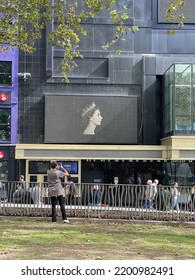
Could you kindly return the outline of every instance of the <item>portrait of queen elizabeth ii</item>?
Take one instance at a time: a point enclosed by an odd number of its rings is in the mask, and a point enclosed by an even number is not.
[[[49,143],[95,144],[132,144],[137,143],[138,121],[137,116],[138,100],[137,96],[118,96],[88,95],[68,95],[58,94],[60,95],[45,94],[45,121],[44,142]]]
[[[103,118],[101,115],[100,109],[96,107],[96,106],[95,101],[88,105],[88,106],[84,108],[81,115],[82,117],[83,125],[84,129],[83,131],[83,135],[95,135],[95,130],[97,126],[101,125]]]

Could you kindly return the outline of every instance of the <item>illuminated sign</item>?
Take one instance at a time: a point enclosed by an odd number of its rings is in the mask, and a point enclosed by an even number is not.
[[[0,151],[0,159],[3,159],[5,155],[3,151]]]
[[[0,104],[11,104],[11,91],[0,91]]]
[[[0,101],[4,102],[8,100],[9,97],[8,96],[6,93],[0,93]]]

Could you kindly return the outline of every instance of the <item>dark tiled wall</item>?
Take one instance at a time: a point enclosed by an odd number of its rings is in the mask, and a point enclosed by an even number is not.
[[[29,72],[33,76],[25,81],[21,77],[19,80],[19,118],[18,143],[43,143],[44,135],[44,93],[68,94],[105,95],[130,95],[141,96],[141,70],[142,72],[141,56],[133,56],[133,45],[134,37],[131,33],[126,36],[126,41],[120,43],[110,50],[104,52],[101,47],[113,32],[113,27],[109,19],[103,21],[104,16],[95,19],[87,24],[87,29],[90,34],[81,41],[80,50],[91,62],[91,58],[104,60],[108,62],[100,66],[109,68],[103,69],[104,73],[103,80],[99,77],[87,77],[82,78],[82,69],[80,69],[80,73],[81,77],[78,77],[78,69],[76,73],[76,78],[72,73],[73,78],[70,84],[63,83],[60,78],[56,79],[55,76],[56,73],[52,67],[48,72],[48,66],[50,65],[53,58],[55,62],[55,55],[61,53],[57,48],[53,53],[47,46],[44,34],[42,39],[37,44],[37,51],[31,55],[20,52],[19,72]],[[111,60],[110,55],[114,50],[119,48],[125,51],[122,55]],[[128,1],[128,12],[131,17],[129,23],[132,24],[133,6],[133,1]],[[141,111],[141,101],[139,101],[139,111]],[[50,79],[48,79],[48,73],[50,74]],[[47,70],[47,78],[46,75],[46,68]],[[99,76],[101,74],[97,72]]]
[[[46,44],[45,37],[37,43],[37,52],[31,55],[28,55],[20,52],[20,57],[19,72],[30,72],[33,76],[25,82],[20,77],[19,82],[19,116],[18,143],[43,143],[44,135],[44,94],[66,94],[107,95],[134,95],[139,97],[138,102],[138,116],[139,144],[155,144],[159,143],[161,135],[157,135],[158,127],[163,125],[157,118],[156,108],[160,105],[156,106],[161,92],[157,90],[156,81],[157,75],[162,75],[172,63],[181,61],[183,62],[192,60],[192,53],[195,53],[194,42],[195,42],[193,30],[187,29],[179,30],[175,36],[170,36],[166,34],[166,26],[157,23],[157,0],[147,0],[133,1],[128,1],[128,14],[135,17],[128,22],[140,25],[140,31],[134,34],[127,34],[126,41],[120,43],[107,52],[100,47],[110,35],[113,34],[113,27],[109,19],[105,17],[95,18],[86,24],[90,36],[82,39],[80,47],[80,51],[89,61],[93,77],[88,71],[87,60],[84,64],[85,72],[82,67],[71,74],[70,84],[63,83],[59,73],[56,73],[52,65],[52,61],[56,62],[61,56],[61,51],[56,47],[53,52]],[[101,76],[98,69],[91,67],[91,61],[97,59],[104,61],[100,66],[104,75]],[[124,52],[118,57],[117,55],[113,60],[110,56],[114,49],[120,49]],[[94,77],[96,72],[99,77]]]
[[[37,51],[31,55],[26,53],[20,52],[19,57],[19,72],[25,73],[31,73],[31,77],[24,81],[23,78],[19,78],[19,115],[18,138],[18,143],[43,143],[43,136],[44,120],[43,118],[44,114],[43,91],[44,86],[46,77],[46,56],[45,39],[43,33],[43,39],[37,43]]]

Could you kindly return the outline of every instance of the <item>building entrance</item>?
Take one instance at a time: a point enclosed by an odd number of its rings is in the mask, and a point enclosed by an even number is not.
[[[98,160],[83,160],[81,163],[81,183],[92,183],[115,184],[117,179],[117,184],[134,184],[145,185],[148,179],[152,180],[158,179],[160,184],[170,186],[175,180],[179,185],[186,186],[190,186],[195,179],[195,166],[194,162],[182,161],[142,161],[138,161],[106,160],[102,161]]]

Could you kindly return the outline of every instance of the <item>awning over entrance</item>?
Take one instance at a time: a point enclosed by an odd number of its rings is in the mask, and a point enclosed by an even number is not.
[[[80,145],[74,144],[67,145],[43,144],[17,144],[15,157],[16,159],[49,160],[53,159],[76,160],[121,160],[164,160],[162,161],[171,160],[180,160],[178,161],[185,160],[195,160],[195,136],[171,136],[161,140],[161,145],[156,145],[152,146],[148,145]]]
[[[166,146],[146,146],[134,145],[130,146],[126,145],[57,145],[39,144],[35,145],[27,144],[17,144],[16,147],[16,159],[39,159],[43,160],[54,159],[69,159],[76,160],[84,159],[99,160],[103,159],[108,160],[108,159],[113,160],[166,160]]]

